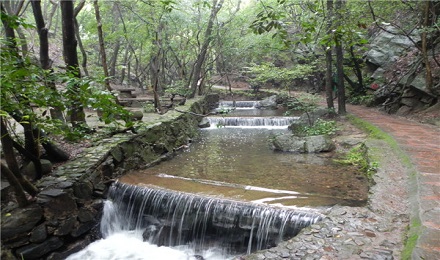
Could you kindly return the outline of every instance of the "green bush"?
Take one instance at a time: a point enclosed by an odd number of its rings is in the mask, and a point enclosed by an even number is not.
[[[311,126],[301,126],[299,130],[298,131],[304,135],[306,136],[327,135],[334,135],[338,129],[335,121],[332,120],[328,121],[320,119],[319,119]]]

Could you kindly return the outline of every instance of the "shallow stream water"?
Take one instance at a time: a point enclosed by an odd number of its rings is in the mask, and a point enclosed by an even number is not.
[[[174,158],[147,169],[132,172],[120,178],[120,183],[158,188],[202,196],[272,205],[278,207],[286,207],[313,212],[336,204],[354,206],[359,206],[365,203],[365,198],[353,187],[366,187],[364,179],[358,178],[357,169],[349,167],[343,167],[333,161],[332,154],[307,154],[285,153],[273,151],[270,144],[271,137],[288,132],[287,127],[288,121],[296,118],[281,118],[283,111],[277,110],[262,110],[248,107],[237,109],[226,115],[210,119],[212,126],[201,130],[199,136],[182,152]],[[165,254],[168,259],[228,259],[233,257],[228,250],[217,246],[207,246],[197,252],[191,244],[168,247],[154,245],[144,239],[145,229],[134,229],[118,228],[124,220],[115,209],[112,201],[106,201],[101,230],[105,238],[92,244],[84,250],[70,257],[69,259],[162,259]],[[265,117],[264,121],[260,117]]]
[[[256,202],[293,207],[324,207],[337,204],[355,206],[362,204],[364,198],[359,198],[358,194],[351,188],[361,186],[365,180],[357,179],[357,169],[336,164],[329,154],[304,154],[276,152],[271,149],[270,140],[272,136],[287,133],[287,125],[280,126],[274,125],[264,126],[215,126],[205,129],[201,129],[199,137],[183,152],[171,160],[162,163],[151,168],[130,173],[122,177],[120,181],[136,185],[152,185],[179,191],[189,192]],[[233,117],[254,118],[259,114],[268,118],[280,116],[281,111],[273,110],[247,109],[238,109],[229,114],[225,118]]]

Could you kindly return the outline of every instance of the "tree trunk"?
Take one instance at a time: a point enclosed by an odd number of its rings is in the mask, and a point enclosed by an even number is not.
[[[325,82],[326,96],[327,107],[330,109],[334,109],[333,96],[333,77],[332,79],[333,74],[332,69],[333,71],[332,65],[333,61],[332,60],[332,48],[330,44],[326,47],[326,78]],[[327,34],[330,35],[332,34],[332,30],[333,8],[333,1],[327,1]]]
[[[85,0],[81,0],[78,4],[74,9],[74,20],[75,36],[77,40],[79,49],[80,49],[82,58],[81,66],[83,69],[85,76],[89,77],[89,73],[87,67],[88,56],[82,43],[82,41],[79,29],[79,24],[77,18],[76,18],[79,13],[81,10],[85,5]]]
[[[105,80],[105,85],[108,91],[112,90],[110,85],[109,74],[107,64],[107,59],[106,55],[105,46],[103,35],[101,19],[99,9],[98,0],[94,0],[93,2],[94,6],[96,20],[97,22],[97,26],[99,42],[101,58]],[[117,100],[116,98],[116,102],[118,102]]]
[[[367,92],[365,92],[365,88],[363,82],[362,71],[357,58],[356,57],[354,51],[354,47],[352,46],[350,46],[350,53],[351,59],[353,63],[354,67],[354,71],[356,76],[358,80],[357,84],[351,84],[353,87],[354,91],[356,95],[363,95]],[[349,77],[345,77],[346,79]]]
[[[191,78],[191,82],[190,86],[191,92],[189,98],[193,98],[198,90],[198,85],[200,82],[201,78],[200,78],[202,70],[203,65],[206,58],[206,56],[211,41],[214,22],[215,19],[223,4],[224,0],[212,0],[212,7],[211,12],[206,30],[204,36],[204,41],[201,48],[196,60]]]
[[[2,163],[1,164],[1,171],[3,175],[4,176],[5,176],[10,185],[13,187],[15,194],[16,199],[19,207],[24,207],[30,203],[27,199],[26,195],[22,186],[18,180],[8,167]]]
[[[77,48],[77,41],[75,35],[75,21],[73,4],[73,0],[66,0],[60,2],[62,16],[63,46],[63,54],[67,69],[71,74],[72,76],[80,78],[81,76],[78,63]],[[79,86],[77,86],[72,89],[72,93],[70,93],[71,104],[70,111],[71,116],[70,120],[74,128],[79,127],[86,124],[84,109],[80,99]]]
[[[119,54],[120,46],[120,41],[122,41],[118,38],[113,48],[113,53],[110,60],[109,67],[109,76],[113,76],[112,77],[116,76],[116,72],[117,60]]]
[[[23,60],[18,51],[17,44],[15,36],[15,32],[6,16],[8,16],[2,2],[1,4],[1,10],[2,14],[1,18],[4,28],[7,41],[6,46],[7,44],[8,50],[13,54],[11,55],[15,57],[19,60]],[[39,152],[38,139],[35,138],[33,130],[33,122],[26,120],[22,121],[16,121],[19,122],[25,122],[25,124],[22,124],[24,131],[23,133],[25,137],[25,148],[30,152],[39,158]],[[15,96],[19,99],[22,104],[26,106],[28,110],[31,110],[30,104],[26,98],[19,93]],[[17,111],[5,111],[11,114],[15,113]],[[23,63],[19,63],[18,67],[23,67],[24,65]]]
[[[53,73],[52,66],[52,62],[49,56],[48,28],[45,27],[44,19],[41,8],[41,0],[33,0],[31,2],[34,16],[39,36],[40,48],[40,60],[41,66],[43,70],[48,71],[50,77],[46,77],[44,81],[47,87],[51,89],[52,91],[57,92],[56,85],[51,76]],[[52,119],[57,119],[64,123],[65,123],[65,119],[62,112],[62,108],[57,106],[51,106],[53,107],[50,112]]]
[[[342,115],[346,114],[345,93],[344,79],[343,62],[343,52],[341,39],[342,37],[338,31],[335,36],[336,50],[336,60],[337,74],[338,96],[338,114]],[[337,17],[338,24],[341,24],[343,18],[342,16],[343,0],[337,0],[335,5]]]
[[[59,4],[60,3],[55,0],[50,0],[50,1],[52,4],[52,8],[46,20],[47,22],[47,30],[49,33],[52,24],[53,18],[57,10]]]
[[[430,17],[430,10],[432,5],[431,1],[427,1],[424,3],[423,10],[422,21],[423,29],[424,29],[421,36],[422,44],[422,54],[425,66],[426,74],[425,78],[426,84],[427,89],[433,93],[434,93],[432,71],[430,63],[428,56],[428,42],[427,31],[429,26],[430,28],[432,20]]]
[[[5,1],[1,3],[4,7],[5,13],[9,14],[7,15],[19,16],[24,4],[24,0],[19,0],[21,1]],[[14,28],[16,31],[20,40],[18,45],[20,46],[21,50],[21,55],[22,57],[26,57],[29,51],[29,50],[27,42],[26,37],[20,25],[19,25]]]
[[[75,35],[78,42],[78,46],[80,50],[82,59],[81,64],[82,70],[83,68],[84,74],[85,76],[89,76],[89,73],[87,68],[88,56],[82,43],[81,36],[80,38],[79,24],[76,18],[74,19],[75,31]]]
[[[20,171],[18,163],[16,159],[15,153],[13,149],[13,141],[9,134],[8,129],[7,131],[6,123],[4,118],[0,116],[0,130],[2,134],[1,142],[5,160],[7,164],[9,169],[13,174],[16,178],[22,187],[22,188],[32,196],[38,195],[39,190],[22,175]],[[17,185],[14,189],[19,188]]]

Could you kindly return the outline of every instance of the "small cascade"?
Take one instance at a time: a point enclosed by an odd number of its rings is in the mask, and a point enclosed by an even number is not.
[[[255,108],[259,102],[260,101],[220,101],[219,103],[219,107],[222,108],[236,108],[251,109]]]
[[[211,127],[270,127],[276,127],[287,128],[294,120],[299,119],[296,117],[207,117],[210,123]]]
[[[101,225],[102,234],[107,237],[113,233],[129,230],[135,230],[142,233],[144,241],[161,246],[191,245],[195,252],[214,247],[221,248],[231,254],[241,254],[272,247],[282,240],[293,237],[303,228],[321,220],[322,216],[317,213],[296,211],[284,208],[269,207],[264,205],[214,198],[162,189],[131,185],[117,182],[111,186]]]

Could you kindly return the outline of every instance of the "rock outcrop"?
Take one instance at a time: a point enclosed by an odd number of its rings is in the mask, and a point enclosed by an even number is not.
[[[378,88],[375,92],[375,104],[382,105],[387,112],[403,115],[413,112],[417,112],[428,108],[436,103],[440,94],[440,67],[432,60],[433,52],[437,59],[440,57],[440,48],[438,45],[435,49],[429,50],[432,67],[432,75],[434,84],[432,88],[428,88],[426,82],[426,70],[422,60],[422,55],[417,46],[420,42],[420,37],[417,32],[407,35],[403,34],[400,30],[392,26],[385,26],[385,31],[381,30],[374,34],[370,39],[369,49],[365,55],[366,62],[371,73],[371,77]]]

